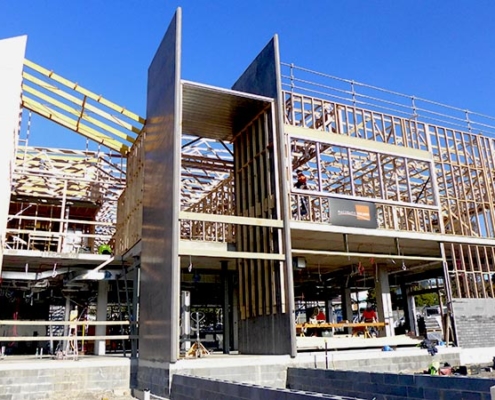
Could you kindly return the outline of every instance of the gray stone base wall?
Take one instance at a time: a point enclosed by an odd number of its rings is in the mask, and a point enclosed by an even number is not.
[[[441,364],[448,363],[453,366],[460,365],[460,349],[456,348],[439,346],[437,354],[433,357],[424,349],[416,348],[385,352],[380,351],[329,352],[326,356],[324,352],[299,354],[295,361],[287,365],[287,367],[298,368],[311,368],[360,371],[367,372],[402,373],[408,373],[410,374],[425,371],[434,360]]]
[[[237,364],[235,358],[231,360],[206,358],[199,360],[183,360],[171,366],[171,375],[175,376],[175,374],[184,375],[190,375],[212,379],[216,379],[239,382],[274,387],[285,388],[287,366],[290,361],[290,357],[278,356],[273,356],[274,359],[267,363],[267,358],[263,357],[259,357],[255,362],[249,362],[249,359],[239,360]]]
[[[287,387],[292,389],[313,391],[317,390],[321,393],[345,396],[362,397],[368,399],[373,397],[377,400],[429,399],[442,400],[467,399],[491,400],[490,388],[495,385],[495,379],[489,379],[455,376],[440,376],[379,373],[347,371],[289,368],[287,375]]]
[[[456,348],[439,348],[439,352],[433,358],[423,349],[415,348],[412,349],[388,352],[376,351],[329,352],[326,356],[324,352],[302,353],[293,359],[288,356],[264,356],[247,358],[234,356],[230,359],[209,357],[193,360],[182,360],[170,365],[170,376],[178,374],[232,381],[281,388],[285,388],[287,377],[287,368],[312,368],[363,371],[374,372],[407,373],[419,372],[428,368],[432,361],[438,361],[442,366],[446,361],[451,365],[460,365],[460,350]]]
[[[327,399],[342,400],[340,396],[325,395],[299,390],[270,388],[256,385],[240,383],[204,378],[181,375],[173,375],[170,399],[177,400],[247,400],[300,400]],[[362,400],[356,398],[346,400]]]
[[[126,393],[130,392],[130,362],[127,358],[109,363],[91,363],[83,361],[34,360],[30,363],[9,363],[8,359],[0,362],[0,400],[20,400],[67,399],[84,396],[89,399],[95,394],[107,392],[115,392]]]
[[[456,331],[459,347],[468,348],[474,348],[495,347],[495,335],[492,333],[495,332],[495,299],[454,299],[452,303]]]

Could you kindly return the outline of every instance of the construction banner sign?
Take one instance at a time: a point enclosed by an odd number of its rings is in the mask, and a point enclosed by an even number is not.
[[[352,227],[375,229],[378,227],[376,212],[376,207],[375,203],[359,201],[334,198],[331,198],[329,202],[330,208],[330,223],[334,225]]]

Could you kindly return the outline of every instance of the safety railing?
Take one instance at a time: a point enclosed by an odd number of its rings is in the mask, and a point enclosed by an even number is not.
[[[216,221],[188,220],[181,220],[181,239],[219,242],[226,243],[231,243],[235,242],[235,224],[224,223]],[[235,200],[233,176],[231,175],[217,186],[214,190],[209,193],[202,199],[187,209],[188,212],[201,213],[215,215],[234,215],[235,211]]]
[[[46,356],[53,356],[59,358],[64,358],[70,355],[74,355],[83,354],[87,348],[88,342],[94,343],[96,341],[117,341],[122,343],[121,349],[125,357],[127,349],[135,355],[137,351],[137,341],[138,337],[137,333],[138,323],[133,321],[126,320],[122,321],[54,321],[0,320],[0,326],[4,331],[4,336],[0,336],[0,357],[4,357],[10,353],[15,353],[15,349],[16,343],[23,342],[30,342],[31,346],[23,351],[24,355],[28,349],[35,351],[35,355],[39,357]],[[19,326],[30,327],[46,327],[50,334],[44,335],[17,335],[15,334],[5,335],[5,329],[12,326],[16,331]],[[117,334],[108,334],[102,335],[90,334],[88,328],[97,326],[120,327],[121,333]],[[131,341],[129,348],[126,348],[125,341]],[[53,334],[53,332],[60,332],[63,326],[63,334]],[[125,333],[126,328],[130,331]]]
[[[107,244],[111,241],[112,236],[103,234],[98,232],[106,228],[113,228],[113,224],[94,221],[87,221],[72,219],[55,219],[43,218],[32,216],[9,216],[11,219],[11,226],[19,226],[19,228],[7,228],[6,233],[5,250],[25,250],[47,252],[53,252],[67,254],[90,253],[94,254],[98,253],[100,247]],[[59,224],[74,224],[74,228],[69,229],[62,231],[57,231],[47,225],[54,225]],[[37,227],[32,223],[36,222],[39,226],[41,221],[46,222],[47,226],[46,230],[41,227]]]
[[[193,240],[226,243],[235,243],[235,224],[230,224],[218,222],[204,221],[184,220],[180,222],[181,239],[188,240]]]
[[[392,114],[400,118],[415,121],[421,121],[428,124],[440,125],[450,128],[475,133],[482,133],[491,137],[495,137],[495,117],[472,111],[468,109],[449,105],[417,96],[398,92],[375,86],[339,77],[287,63],[281,62],[282,76],[282,88],[290,93],[296,93],[337,102],[352,107],[365,108],[369,110],[387,114]]]

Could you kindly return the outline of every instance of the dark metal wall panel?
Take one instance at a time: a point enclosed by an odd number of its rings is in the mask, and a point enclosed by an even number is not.
[[[181,37],[181,10],[178,9],[157,51],[148,71],[147,117],[145,147],[145,163],[143,209],[143,225],[140,304],[140,360],[151,362],[175,362],[178,357],[178,318],[179,284],[178,231],[180,166],[180,59]]]
[[[276,57],[276,37],[274,37],[259,54],[232,87],[233,90],[274,98],[278,98],[277,85],[277,65],[275,61]]]
[[[290,337],[288,333],[291,329],[290,321],[287,314],[277,314],[271,315],[259,316],[245,320],[239,322],[239,352],[246,354],[258,354],[271,355],[290,354],[290,345],[289,341]]]
[[[244,294],[246,306],[251,302],[250,308],[244,307],[241,300],[241,312],[239,350],[244,353],[261,354],[289,354],[294,357],[297,353],[296,346],[294,311],[294,294],[290,242],[289,219],[287,199],[287,183],[284,175],[286,160],[284,152],[284,135],[279,100],[282,99],[280,69],[280,61],[277,36],[275,36],[259,54],[233,86],[233,90],[274,98],[276,102],[275,115],[270,120],[269,138],[272,157],[275,170],[262,177],[263,171],[257,171],[254,166],[247,169],[243,178],[236,180],[236,204],[244,204],[245,209],[238,208],[238,212],[244,214],[256,209],[256,204],[263,202],[263,191],[256,191],[256,185],[250,184],[246,193],[240,186],[242,182],[263,182],[274,187],[273,196],[275,204],[273,217],[283,219],[285,227],[282,232],[282,237],[271,238],[274,250],[285,254],[286,258],[283,269],[279,275],[272,273],[263,276],[268,265],[259,261],[249,262],[249,266],[242,262],[239,263],[239,271],[240,291]],[[256,164],[256,155],[248,149],[256,148],[257,137],[248,129],[241,134],[249,136],[236,141],[236,157],[245,153],[244,161],[249,163],[251,159]],[[252,247],[253,241],[249,239],[250,235],[247,229],[239,229],[237,243]],[[271,301],[277,305],[269,316],[262,308]],[[262,293],[262,289],[271,287],[275,291],[271,299]],[[256,248],[249,248],[248,251],[256,251]],[[257,305],[258,310],[253,310],[253,305]],[[248,295],[247,286],[251,287]],[[235,165],[240,166],[238,159]],[[260,215],[256,217],[268,217]]]

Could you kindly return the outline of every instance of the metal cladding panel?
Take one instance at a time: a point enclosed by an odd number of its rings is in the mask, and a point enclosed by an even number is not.
[[[287,334],[291,329],[290,321],[285,314],[275,314],[277,315],[261,316],[239,321],[239,351],[243,354],[257,354],[272,355],[289,354],[287,340],[291,337]]]
[[[271,99],[265,97],[249,95],[232,91],[189,82],[183,82],[182,105],[182,128],[184,133],[219,140],[226,140],[231,141],[234,134],[243,128],[265,109],[269,106]]]
[[[255,94],[273,98],[278,98],[277,84],[277,80],[276,45],[276,40],[274,37],[264,48],[232,87],[233,90]]]
[[[21,91],[22,75],[27,37],[25,36],[18,37],[0,40],[0,131],[2,135],[2,142],[0,148],[0,237],[2,241],[0,244],[0,273],[2,268],[3,252],[3,241],[5,238],[5,234],[11,191],[11,166],[15,156],[14,152],[18,127],[21,104]]]
[[[181,10],[178,8],[148,70],[147,118],[145,144],[145,164],[143,206],[143,228],[141,262],[140,319],[140,360],[159,362],[176,362],[178,355],[178,315],[179,285],[178,234],[180,163],[180,54]]]

